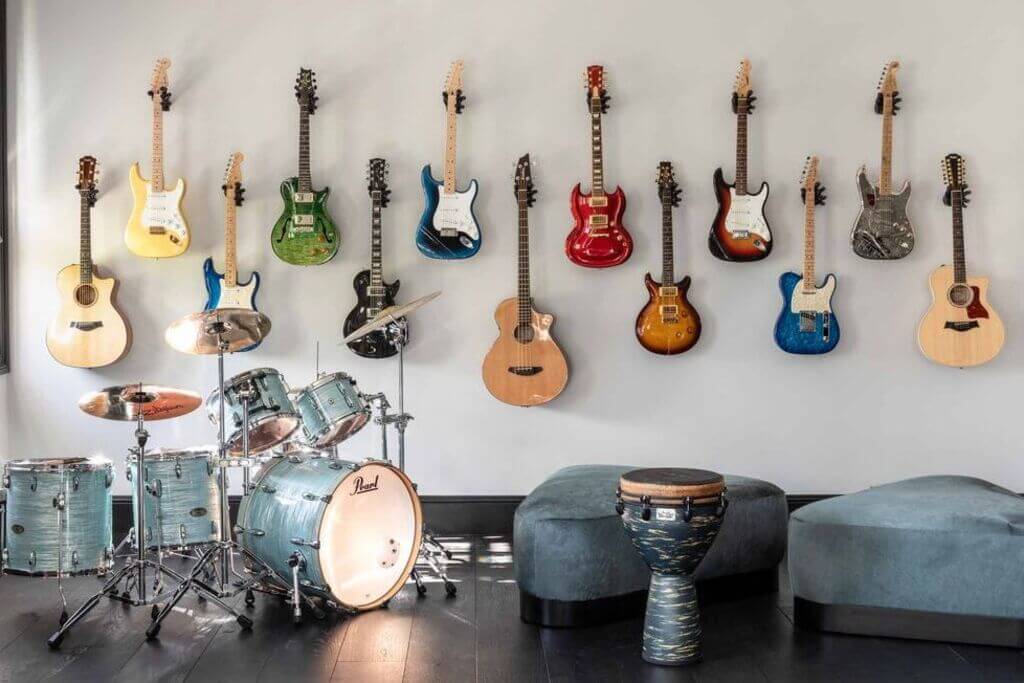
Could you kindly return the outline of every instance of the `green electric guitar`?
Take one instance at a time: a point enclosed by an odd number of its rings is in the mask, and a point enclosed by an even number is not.
[[[330,189],[313,190],[310,170],[309,117],[315,113],[317,100],[315,75],[311,69],[300,69],[296,82],[295,91],[299,106],[299,175],[283,181],[280,188],[285,207],[273,230],[271,239],[273,251],[282,260],[293,265],[320,265],[330,260],[337,254],[339,247],[339,233],[328,213],[326,204]]]

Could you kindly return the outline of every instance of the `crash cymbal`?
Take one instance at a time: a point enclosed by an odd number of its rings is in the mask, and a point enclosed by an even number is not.
[[[361,338],[371,332],[378,330],[420,308],[440,295],[442,291],[436,291],[401,306],[393,306],[383,309],[372,319],[343,339],[341,343],[347,343]]]
[[[203,403],[199,394],[186,390],[138,383],[134,384],[109,387],[83,395],[79,401],[79,408],[86,413],[93,416],[111,420],[132,421],[137,420],[140,412],[147,421],[170,419],[185,415],[196,409]]]
[[[269,333],[271,326],[269,318],[260,312],[241,308],[224,308],[190,314],[171,324],[165,332],[165,341],[173,348],[181,352],[197,355],[207,355],[216,354],[223,350],[226,354],[246,349],[260,343]]]

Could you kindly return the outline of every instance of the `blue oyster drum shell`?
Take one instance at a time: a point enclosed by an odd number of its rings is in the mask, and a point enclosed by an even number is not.
[[[244,391],[252,391],[252,396],[249,402],[249,454],[261,453],[285,441],[300,426],[300,417],[289,396],[289,388],[281,373],[271,368],[258,368],[235,376],[225,382],[225,433],[230,455],[237,456],[243,455],[243,430],[242,426],[244,414],[242,395]],[[209,419],[219,427],[220,390],[215,388],[205,401]]]
[[[355,380],[345,373],[338,372],[324,376],[292,394],[293,402],[301,416],[303,434],[307,443],[316,448],[325,448],[338,444],[361,429],[370,418],[370,410],[356,386]]]
[[[37,576],[68,576],[108,572],[113,562],[112,527],[112,497],[113,465],[104,457],[13,461],[5,464],[3,482],[7,491],[4,560],[4,572]]]

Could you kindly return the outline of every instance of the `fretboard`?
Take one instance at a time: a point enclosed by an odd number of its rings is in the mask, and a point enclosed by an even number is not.
[[[663,270],[661,283],[664,287],[674,283],[673,235],[672,204],[666,201],[662,203],[663,237]]]
[[[89,200],[85,193],[81,193],[81,207],[80,230],[80,283],[87,284],[92,282],[92,272],[93,266],[91,256],[91,208]]]
[[[803,290],[809,292],[816,288],[815,271],[815,193],[813,188],[806,190],[805,209],[804,263],[803,270]]]
[[[457,119],[456,109],[458,94],[450,91],[447,98],[445,159],[444,174],[444,194],[453,194],[457,191],[456,178],[456,141]]]
[[[371,192],[372,201],[371,234],[370,300],[374,301],[375,307],[380,307],[379,299],[383,296],[382,290],[383,286],[382,265],[382,198],[380,190],[375,190]]]
[[[309,124],[309,112],[308,105],[304,103],[300,103],[299,128],[299,141],[298,188],[300,192],[310,192],[312,188],[310,165]]]
[[[603,174],[602,122],[601,117],[601,109],[602,105],[600,97],[596,98],[591,97],[592,141],[592,183],[591,194],[595,197],[604,197]]]
[[[229,185],[225,195],[225,285],[234,288],[237,284],[237,251],[236,244],[237,222],[237,206],[235,200],[235,190],[233,185]]]
[[[742,195],[747,194],[747,125],[746,98],[739,98],[737,108],[737,132],[736,155],[735,189],[737,194]]]
[[[161,91],[158,89],[153,91],[152,100],[153,107],[152,122],[152,147],[151,184],[154,191],[160,192],[164,191],[163,148],[163,141]]]
[[[892,134],[893,112],[893,95],[883,95],[883,104],[882,145],[879,191],[882,196],[892,194]]]
[[[965,284],[967,280],[963,233],[963,189],[952,189],[951,194],[953,233],[954,261],[954,281],[961,284]]]
[[[519,214],[519,227],[518,232],[519,238],[518,261],[518,313],[520,325],[530,324],[532,320],[532,306],[530,290],[529,237],[527,190],[521,187],[517,191]]]

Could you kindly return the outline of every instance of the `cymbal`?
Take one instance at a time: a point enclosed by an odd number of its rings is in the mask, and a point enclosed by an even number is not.
[[[138,383],[134,384],[109,387],[83,395],[79,401],[79,409],[92,416],[111,420],[130,421],[136,420],[141,412],[145,420],[150,421],[176,418],[187,414],[198,408],[202,403],[201,396],[197,393],[180,389]]]
[[[240,308],[224,308],[190,314],[172,323],[165,332],[165,341],[174,349],[184,353],[199,355],[210,355],[219,353],[222,349],[226,354],[246,349],[259,343],[269,334],[271,323],[268,317],[261,312]]]
[[[372,319],[351,333],[343,339],[341,343],[347,343],[356,340],[397,320],[420,308],[440,295],[441,291],[431,293],[402,306],[393,306],[383,309]]]

